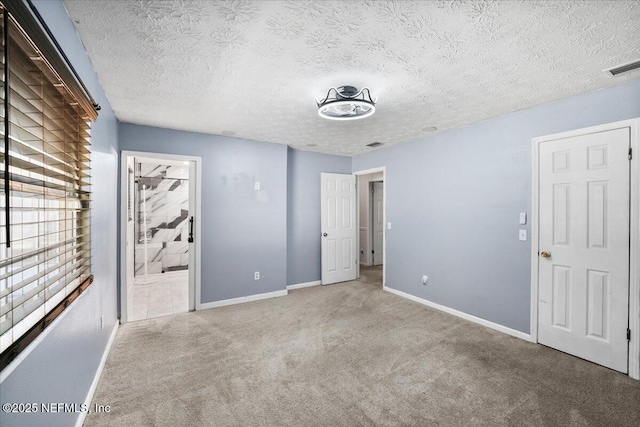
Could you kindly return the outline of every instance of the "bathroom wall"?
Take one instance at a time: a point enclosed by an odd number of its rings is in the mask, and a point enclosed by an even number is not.
[[[143,161],[136,162],[135,213],[136,220],[135,259],[135,276],[145,275],[145,246],[144,213],[146,204],[147,270],[148,274],[153,274],[188,269],[188,245],[189,193],[189,165],[168,165]]]

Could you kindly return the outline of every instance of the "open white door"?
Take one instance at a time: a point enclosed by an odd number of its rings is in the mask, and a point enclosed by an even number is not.
[[[356,208],[356,177],[352,175],[321,173],[321,253],[322,275],[321,279],[323,285],[346,281],[355,280],[357,275],[357,249]]]
[[[197,277],[199,270],[198,259],[196,255],[200,252],[195,246],[201,242],[196,243],[196,239],[199,235],[196,230],[196,226],[200,218],[196,217],[197,208],[199,201],[197,192],[198,172],[198,162],[194,161],[189,161],[189,183],[192,183],[189,187],[189,212],[187,241],[188,245],[188,262],[189,266],[188,271],[189,279],[189,311],[196,311],[196,285],[199,281]]]
[[[383,196],[384,186],[383,182],[373,182],[372,214],[373,229],[373,265],[381,265],[383,262],[383,245],[384,227]]]
[[[539,242],[538,299],[538,341],[543,344],[625,373],[628,369],[628,351],[627,330],[629,318],[629,269],[630,131],[628,127],[613,130],[541,142],[539,148]]]

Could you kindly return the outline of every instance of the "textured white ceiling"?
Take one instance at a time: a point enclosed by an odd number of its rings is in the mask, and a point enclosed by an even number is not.
[[[639,70],[612,79],[601,70],[640,58],[640,1],[585,2],[581,1],[443,1],[439,2],[379,1],[89,1],[63,0],[120,121],[287,144],[296,148],[350,156],[372,150],[364,145],[376,141],[390,145],[427,135],[423,129],[434,125],[441,131],[640,77]],[[378,100],[375,116],[358,121],[338,122],[318,118],[315,99],[323,97],[329,87],[342,85],[367,86]]]

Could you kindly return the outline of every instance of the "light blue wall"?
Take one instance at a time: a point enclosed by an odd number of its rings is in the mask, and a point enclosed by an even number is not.
[[[287,277],[287,146],[247,140],[122,123],[120,127],[120,148],[124,150],[196,156],[202,157],[202,232],[201,299],[203,303],[286,289]],[[255,271],[259,271],[265,276],[260,280],[254,280]],[[261,183],[261,191],[254,190],[255,180]]]
[[[322,172],[351,174],[351,158],[289,149],[288,174],[288,190],[287,249],[288,253],[287,264],[287,285],[316,281],[321,279],[320,224],[320,176]]]
[[[518,241],[518,228],[530,230],[529,225],[523,227],[518,224],[519,213],[531,211],[531,138],[539,136],[611,122],[640,116],[640,79],[610,88],[581,95],[377,151],[352,158],[353,171],[386,165],[387,221],[392,223],[392,229],[387,231],[387,286],[524,332],[530,332],[530,242]],[[426,287],[420,282],[423,274],[429,275],[430,282]]]
[[[116,221],[118,144],[117,139],[118,123],[76,32],[60,1],[34,0],[33,2],[92,94],[102,107],[97,121],[92,126],[92,246],[94,283],[70,306],[56,324],[50,327],[47,334],[35,348],[0,385],[0,402],[61,402],[82,404],[85,400],[112,331],[117,321],[116,310],[116,285],[117,281],[116,246],[117,226]],[[68,426],[75,424],[78,414],[72,413],[16,415],[0,412],[0,426]],[[101,315],[104,315],[104,329],[101,329]]]

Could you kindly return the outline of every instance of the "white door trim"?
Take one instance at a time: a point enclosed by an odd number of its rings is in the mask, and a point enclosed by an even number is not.
[[[194,223],[195,245],[195,265],[193,265],[195,276],[194,284],[190,284],[189,295],[189,310],[201,310],[201,246],[202,226],[201,203],[202,161],[201,157],[148,152],[129,151],[123,150],[120,154],[120,199],[121,203],[120,220],[120,323],[127,323],[127,294],[126,289],[127,273],[126,269],[127,253],[126,243],[127,219],[127,157],[149,157],[168,160],[191,161],[195,163],[195,172],[190,171],[190,179],[195,176],[195,219]]]
[[[629,326],[631,333],[628,355],[629,377],[640,380],[640,261],[639,257],[640,231],[640,118],[636,118],[565,132],[533,138],[532,143],[532,193],[531,228],[531,302],[530,325],[532,342],[538,342],[538,285],[539,249],[538,245],[539,233],[538,215],[539,197],[539,166],[538,161],[539,147],[542,142],[568,138],[588,134],[613,130],[623,128],[630,128],[632,155],[631,166],[631,180],[630,191],[631,195],[630,224],[630,271]]]
[[[384,185],[383,190],[383,271],[382,282],[384,288],[386,286],[387,252],[386,242],[387,220],[386,206],[387,196],[387,187],[388,189],[386,174],[386,166],[352,172],[352,174],[356,176],[358,181],[359,176],[382,172]],[[356,204],[357,229],[360,229],[359,203]],[[357,277],[360,277],[360,264],[358,261],[357,266]],[[356,197],[359,202],[359,185],[356,185],[357,190]],[[360,248],[359,233],[358,231],[357,240],[357,248]]]

